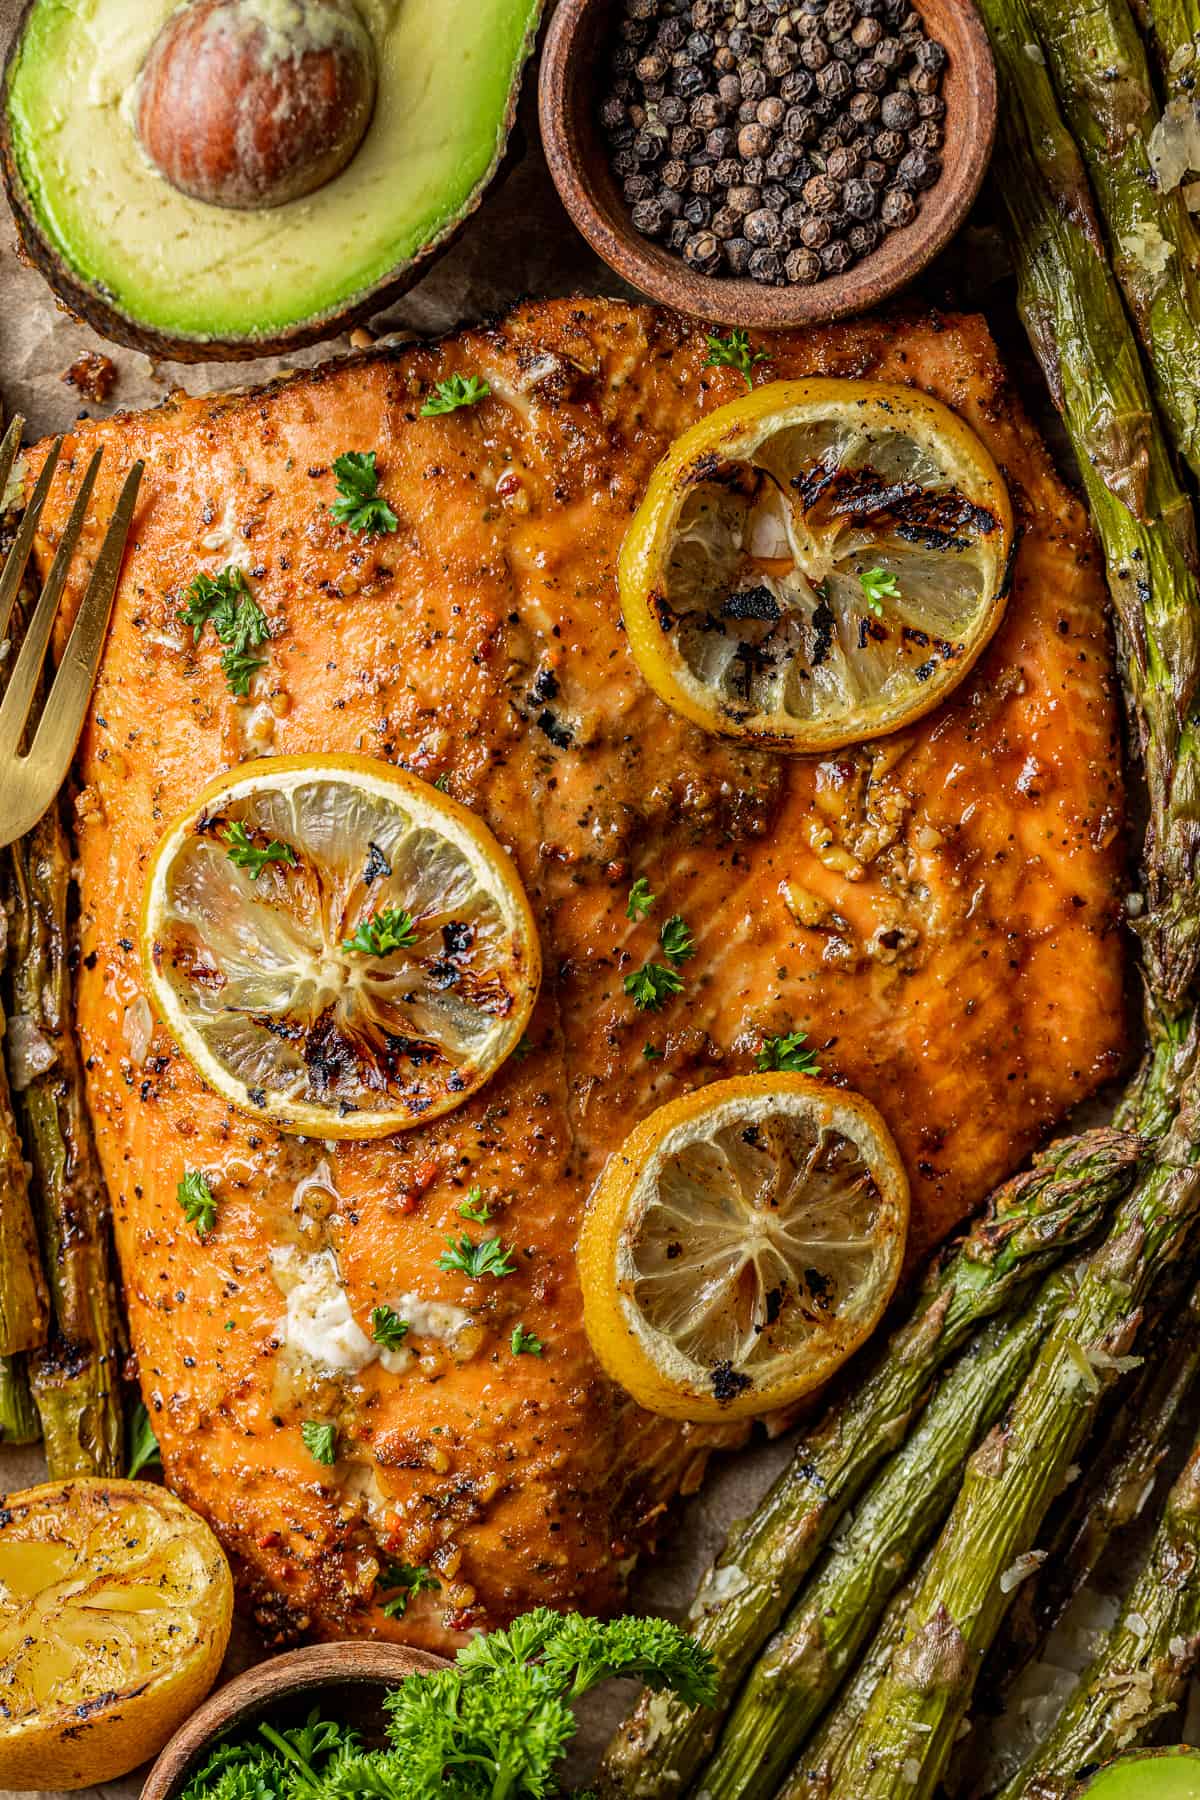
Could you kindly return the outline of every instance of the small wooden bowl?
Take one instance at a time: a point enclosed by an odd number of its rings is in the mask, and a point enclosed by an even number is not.
[[[396,1645],[365,1640],[315,1645],[277,1656],[244,1672],[217,1690],[173,1736],[153,1764],[142,1789],[141,1800],[171,1800],[204,1759],[216,1739],[235,1728],[252,1725],[267,1717],[289,1728],[303,1722],[315,1704],[321,1704],[331,1716],[357,1727],[368,1744],[382,1742],[382,1700],[386,1691],[410,1674],[431,1672],[449,1666],[442,1658]]]
[[[986,32],[970,0],[915,0],[930,34],[944,45],[949,55],[941,92],[946,104],[943,170],[936,184],[922,195],[919,213],[911,226],[888,233],[877,249],[845,272],[806,286],[767,287],[744,278],[706,276],[691,270],[681,259],[635,231],[603,143],[597,119],[597,84],[602,78],[617,9],[616,0],[560,0],[550,20],[541,66],[538,106],[545,152],[557,189],[574,223],[598,254],[622,277],[657,301],[713,322],[780,329],[843,317],[875,306],[909,283],[959,229],[979,191],[992,148],[997,106],[995,71]]]

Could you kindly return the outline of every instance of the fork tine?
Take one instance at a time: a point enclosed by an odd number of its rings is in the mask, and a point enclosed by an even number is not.
[[[132,466],[125,481],[47,698],[41,719],[28,753],[29,764],[35,766],[47,789],[47,805],[65,777],[78,740],[102,648],[144,467],[141,459]]]
[[[41,595],[29,623],[0,708],[0,758],[17,753],[33,693],[44,662],[46,648],[70,563],[80,536],[103,453],[102,449],[95,452],[82,483]]]
[[[2,441],[0,441],[0,501],[2,501],[20,445],[25,423],[22,415],[14,414]]]
[[[14,600],[25,571],[34,537],[58,461],[63,439],[58,437],[47,457],[0,577],[0,640],[7,630]]]

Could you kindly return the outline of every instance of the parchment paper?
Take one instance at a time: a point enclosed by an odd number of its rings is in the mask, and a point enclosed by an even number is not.
[[[59,309],[40,274],[18,261],[12,219],[0,197],[0,412],[25,414],[29,439],[63,429],[78,417],[153,405],[176,387],[198,393],[248,385],[288,368],[311,364],[347,351],[348,339],[337,339],[291,358],[232,364],[154,364],[146,355],[112,345]],[[506,182],[486,200],[456,245],[405,299],[372,323],[374,334],[435,335],[505,309],[524,296],[572,293],[631,293],[591,252],[562,209],[539,149],[532,81],[528,76],[520,128],[526,151]],[[636,1581],[631,1603],[636,1609],[677,1614],[685,1607],[701,1570],[720,1544],[730,1520],[749,1511],[786,1455],[780,1443],[757,1446],[715,1465],[702,1494],[679,1508],[668,1525],[662,1552]],[[119,377],[106,407],[89,406],[61,377],[84,350],[100,350],[114,360]],[[590,1757],[620,1715],[625,1697],[612,1688],[588,1704],[571,1774],[581,1782],[587,1778]],[[40,1453],[0,1449],[0,1490],[22,1487],[45,1477]],[[263,1653],[247,1627],[238,1626],[226,1667],[228,1675]],[[22,0],[0,0],[0,57],[15,26]],[[142,1785],[137,1775],[86,1794],[134,1800]]]

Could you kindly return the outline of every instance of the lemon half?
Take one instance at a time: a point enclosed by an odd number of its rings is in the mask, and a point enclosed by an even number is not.
[[[508,854],[476,816],[440,791],[390,764],[364,757],[315,755],[247,763],[209,785],[164,834],[154,855],[146,886],[141,949],[155,1009],[204,1079],[236,1107],[291,1131],[329,1138],[375,1138],[429,1120],[460,1104],[488,1080],[520,1041],[540,980],[539,936],[521,881]]]
[[[6,1495],[0,1519],[0,1788],[67,1790],[114,1780],[155,1754],[206,1695],[219,1671],[231,1628],[233,1589],[228,1562],[209,1527],[179,1499],[149,1483],[78,1478]]]
[[[878,1111],[860,1096],[809,1077],[784,1073],[741,1077],[712,1084],[661,1107],[641,1123],[608,1162],[588,1203],[578,1253],[588,1339],[607,1373],[650,1411],[696,1422],[759,1414],[786,1406],[829,1378],[875,1327],[900,1275],[908,1218],[908,1183],[896,1146]]]
[[[710,414],[681,436],[655,472],[620,553],[618,582],[631,649],[646,679],[668,705],[705,729],[788,751],[822,752],[898,729],[938,705],[970,669],[1000,622],[1007,594],[1013,531],[1010,501],[1001,474],[980,439],[954,412],[913,387],[824,378],[767,384]]]

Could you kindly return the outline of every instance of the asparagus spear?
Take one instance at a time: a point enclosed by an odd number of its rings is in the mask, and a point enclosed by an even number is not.
[[[1140,1140],[1107,1127],[1052,1146],[1024,1173],[1003,1186],[954,1252],[935,1261],[908,1321],[896,1330],[853,1385],[802,1438],[792,1459],[750,1519],[734,1530],[716,1564],[702,1580],[689,1614],[693,1633],[715,1658],[718,1697],[713,1708],[685,1709],[666,1695],[644,1696],[609,1745],[604,1776],[612,1790],[635,1795],[682,1792],[709,1751],[744,1673],[782,1617],[834,1525],[885,1456],[904,1440],[911,1420],[924,1404],[931,1379],[980,1323],[1003,1309],[1034,1275],[1055,1262],[1093,1230],[1131,1180]]]
[[[1179,189],[1163,193],[1155,179],[1149,143],[1157,118],[1154,87],[1141,39],[1127,0],[1031,0],[1036,36],[1050,63],[1069,126],[1082,152],[1113,247],[1113,266],[1150,359],[1153,385],[1171,436],[1194,475],[1200,476],[1200,364],[1195,353],[1200,314],[1200,243]]]
[[[1034,1303],[1016,1302],[1015,1317],[1006,1313],[988,1325],[946,1374],[915,1431],[873,1482],[846,1532],[839,1539],[749,1673],[702,1779],[707,1800],[759,1800],[770,1795],[832,1696],[922,1545],[940,1526],[954,1500],[964,1461],[975,1443],[998,1420],[1025,1375],[1050,1325],[1073,1291],[1062,1272],[1051,1273]]]
[[[905,1635],[875,1693],[842,1773],[845,1795],[863,1800],[927,1800],[937,1787],[973,1689],[980,1661],[995,1638],[1014,1585],[1026,1568],[1043,1521],[1096,1415],[1101,1394],[1138,1329],[1143,1305],[1182,1248],[1200,1213],[1200,1084],[1194,1059],[1173,1125],[1159,1149],[1157,1161],[1118,1207],[1105,1241],[1088,1262],[1075,1299],[1055,1323],[1004,1426],[996,1428],[971,1457],[959,1496],[913,1605]]]
[[[70,853],[56,806],[12,852],[14,882],[13,969],[14,1016],[41,1048],[43,1065],[18,1096],[34,1175],[56,1330],[53,1342],[32,1368],[34,1393],[43,1422],[49,1470],[53,1476],[119,1474],[123,1460],[123,1426],[119,1378],[120,1348],[101,1183],[82,1090],[82,1075],[71,1027],[70,978],[67,962]]]
[[[1107,571],[1124,647],[1124,681],[1133,737],[1141,750],[1151,804],[1143,866],[1144,911],[1138,923],[1151,989],[1170,1011],[1182,1000],[1200,955],[1200,778],[1197,773],[1200,604],[1196,582],[1196,539],[1191,507],[1177,483],[1116,283],[1108,267],[1079,153],[1060,117],[1045,68],[1027,53],[1037,36],[1026,0],[980,0],[998,66],[1003,97],[994,170],[1017,268],[1019,306],[1030,338],[1071,436]],[[1196,370],[1195,329],[1189,324],[1187,358]]]
[[[37,1347],[45,1341],[48,1324],[47,1294],[39,1257],[36,1232],[30,1202],[26,1167],[6,1072],[0,1057],[0,1354],[7,1356]],[[0,963],[2,959],[5,913],[0,904]],[[3,1012],[0,1008],[0,1032],[4,1029]]]
[[[1200,1580],[1196,1579],[1200,1550],[1200,1442],[1168,1495],[1150,1551],[1107,1638],[1060,1714],[1050,1735],[1004,1790],[1000,1800],[1065,1800],[1083,1771],[1142,1739],[1154,1720],[1177,1705],[1200,1650]]]
[[[862,1721],[876,1684],[886,1669],[903,1630],[906,1613],[920,1578],[920,1573],[894,1596],[867,1651],[845,1684],[834,1706],[829,1709],[819,1728],[798,1759],[792,1773],[779,1790],[777,1800],[830,1800],[841,1762]]]
[[[0,1444],[24,1445],[37,1442],[41,1434],[38,1416],[30,1391],[24,1357],[19,1356],[1,1356],[0,1361]]]

